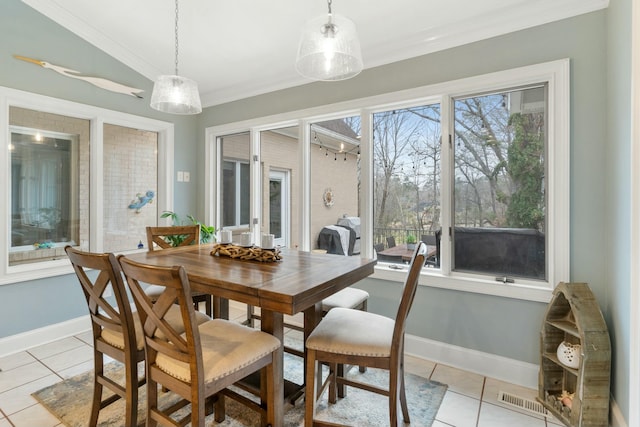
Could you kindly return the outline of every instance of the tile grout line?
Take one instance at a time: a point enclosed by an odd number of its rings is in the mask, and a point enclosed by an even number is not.
[[[37,362],[39,363],[52,373],[62,380],[64,380],[64,378],[46,364],[40,359],[35,356],[27,350],[26,351],[26,352],[36,359]],[[45,377],[43,377],[36,379],[38,380]]]
[[[483,376],[482,388],[481,390],[479,402],[478,411],[476,419],[476,427],[480,426],[479,425],[480,414],[482,409],[483,401],[486,385],[487,377]]]
[[[4,418],[10,425],[11,427],[15,427],[15,425],[11,420],[7,414],[0,408],[0,413]]]

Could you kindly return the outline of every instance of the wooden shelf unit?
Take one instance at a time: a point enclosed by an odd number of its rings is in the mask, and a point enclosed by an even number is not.
[[[602,427],[608,425],[609,408],[611,351],[608,331],[598,304],[586,283],[569,283],[561,282],[556,288],[546,311],[540,338],[541,358],[539,376],[539,392],[538,399],[547,410],[569,427]],[[566,366],[557,358],[557,348],[563,341],[581,345],[581,359],[577,370]],[[559,398],[564,391],[575,394],[570,408],[562,404]]]

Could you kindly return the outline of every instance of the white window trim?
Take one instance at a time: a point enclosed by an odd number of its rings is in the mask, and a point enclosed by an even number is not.
[[[173,181],[174,125],[171,123],[59,99],[0,86],[0,133],[3,147],[7,147],[10,142],[9,121],[9,108],[13,106],[77,118],[89,120],[91,136],[90,162],[90,228],[89,232],[90,250],[100,252],[103,246],[102,232],[103,228],[103,155],[103,127],[104,123],[154,132],[158,132],[158,193],[156,200],[159,212],[173,209]],[[74,273],[67,258],[13,266],[8,265],[9,233],[9,209],[1,209],[0,214],[0,224],[4,225],[0,234],[4,243],[0,245],[0,285]],[[4,189],[4,206],[11,206],[9,189],[11,165],[9,150],[0,150],[0,164],[6,165],[0,173],[0,188]]]
[[[300,232],[301,250],[309,250],[309,221],[310,215],[308,199],[310,191],[308,149],[304,149],[309,143],[308,123],[351,115],[362,115],[362,141],[371,141],[370,113],[409,104],[416,105],[421,102],[433,103],[434,99],[442,104],[442,109],[448,108],[450,98],[467,94],[506,89],[514,87],[547,82],[549,97],[548,113],[549,143],[547,194],[548,226],[547,230],[548,278],[546,282],[517,282],[513,284],[498,283],[478,275],[453,274],[445,261],[441,270],[423,269],[420,281],[421,285],[503,297],[545,302],[550,300],[554,286],[561,281],[570,281],[570,99],[569,92],[570,62],[568,58],[554,61],[386,94],[335,104],[213,127],[206,128],[206,174],[209,186],[205,206],[217,207],[216,198],[216,138],[235,132],[248,131],[254,132],[281,127],[284,122],[300,125],[301,157],[300,186],[302,194],[297,195],[301,204]],[[370,144],[361,144],[362,175],[361,179],[362,193],[360,210],[362,219],[361,244],[363,257],[373,257],[373,222],[372,179],[373,155]],[[406,271],[391,270],[385,263],[377,264],[373,278],[399,282],[404,282]],[[450,123],[442,122],[443,140],[447,142],[451,127]],[[443,216],[443,229],[449,226],[450,219]],[[442,201],[444,210],[449,202],[445,196]],[[446,253],[449,243],[445,242],[442,251]],[[452,189],[442,187],[443,195]],[[446,154],[443,149],[443,162]]]

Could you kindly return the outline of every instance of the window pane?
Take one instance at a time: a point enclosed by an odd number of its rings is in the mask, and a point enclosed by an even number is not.
[[[311,206],[310,241],[312,249],[316,248],[330,253],[344,255],[359,255],[361,250],[359,199],[360,181],[360,137],[361,123],[359,115],[314,123],[310,125],[311,145],[310,151],[311,175]]]
[[[546,143],[546,87],[540,86],[492,94],[454,99],[455,124],[454,171],[455,176],[454,191],[453,270],[492,274],[502,278],[511,276],[541,279],[546,278],[545,243],[546,203],[545,199]]]
[[[240,170],[240,180],[237,192],[239,193],[240,209],[240,225],[250,225],[250,190],[249,192],[250,184],[250,170],[249,163],[238,163]]]
[[[223,161],[222,188],[222,202],[223,206],[222,215],[222,223],[223,227],[236,226],[236,193],[235,189],[236,185],[236,163],[229,161]]]
[[[88,162],[89,150],[89,121],[20,108],[10,107],[11,139],[10,150],[11,162],[10,189],[11,211],[11,242],[9,252],[9,266],[64,257],[64,245],[88,244],[88,197],[80,198],[79,194],[88,194],[88,169],[80,170],[79,166],[81,158]]]
[[[269,184],[269,233],[274,235],[275,238],[282,238],[282,209],[283,203],[282,184],[283,184],[282,180],[276,179],[270,179]]]
[[[300,244],[298,219],[300,204],[297,200],[298,193],[291,188],[298,185],[290,177],[299,175],[299,149],[298,126],[291,126],[262,131],[260,132],[261,170],[262,175],[260,192],[262,192],[262,218],[261,231],[265,233],[274,234],[275,245],[280,246],[294,247]]]
[[[156,132],[146,131],[109,124],[105,124],[103,135],[103,171],[104,175],[103,198],[103,243],[105,252],[115,252],[136,249],[140,242],[146,247],[146,227],[157,225],[158,212],[157,203],[153,203],[156,196],[158,185],[158,163],[157,159],[158,143],[158,136]]]
[[[440,115],[440,104],[433,104],[377,113],[373,115],[374,161],[374,245],[379,261],[402,264],[410,261],[413,248],[412,242],[422,239],[429,245],[429,255],[426,266],[439,267],[439,245],[436,236],[440,236],[440,144],[441,138]]]
[[[250,147],[249,132],[223,136],[218,138],[218,142],[221,146],[222,160],[221,204],[220,208],[223,227],[248,227],[250,222],[250,172],[249,161]]]

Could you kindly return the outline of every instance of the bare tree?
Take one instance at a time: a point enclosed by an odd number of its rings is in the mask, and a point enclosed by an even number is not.
[[[375,165],[376,187],[376,224],[385,225],[390,224],[397,220],[402,220],[402,216],[398,218],[392,218],[389,214],[387,206],[395,176],[404,165],[404,161],[406,157],[406,149],[416,142],[419,136],[420,122],[403,110],[397,110],[373,114],[374,157],[376,161]]]

